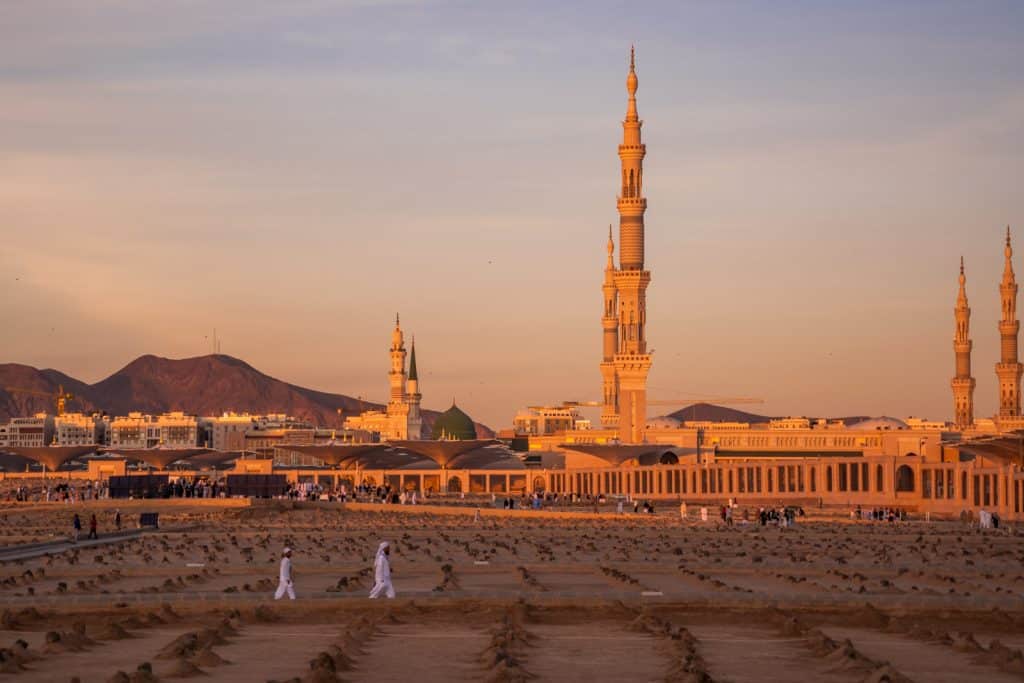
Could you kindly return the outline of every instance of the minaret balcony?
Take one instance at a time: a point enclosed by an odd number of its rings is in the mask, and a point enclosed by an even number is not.
[[[646,211],[647,205],[647,198],[631,198],[617,197],[617,204],[620,210],[627,207],[638,208]]]

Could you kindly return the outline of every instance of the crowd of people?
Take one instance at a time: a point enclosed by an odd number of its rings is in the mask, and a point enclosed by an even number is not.
[[[882,521],[892,524],[898,521],[906,521],[907,517],[906,510],[898,508],[884,507],[876,507],[865,509],[859,505],[851,512],[851,518],[855,520],[868,521]]]
[[[105,499],[109,497],[109,488],[106,482],[102,481],[88,480],[76,483],[64,482],[52,484],[45,482],[34,485],[21,484],[7,489],[3,495],[6,502],[62,502],[70,504],[85,501]]]

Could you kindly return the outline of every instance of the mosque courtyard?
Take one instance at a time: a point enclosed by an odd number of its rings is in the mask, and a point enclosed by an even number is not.
[[[57,504],[8,504],[0,518],[1,681],[147,681],[196,676],[222,681],[556,680],[697,681],[1012,681],[1024,677],[1024,578],[1020,571],[1024,548],[1016,529],[975,529],[956,522],[852,522],[840,512],[813,512],[792,528],[679,520],[678,514],[637,515],[487,510],[477,520],[474,507],[384,506],[275,502],[251,506],[232,501],[101,501],[73,506],[86,519],[95,511],[100,521],[100,542],[66,543],[71,508]],[[375,548],[382,539],[390,541],[396,600],[368,600]],[[283,547],[293,547],[296,600],[272,600]],[[139,511],[159,511],[160,530],[134,530]],[[127,530],[120,536],[111,534],[114,507],[121,509]]]

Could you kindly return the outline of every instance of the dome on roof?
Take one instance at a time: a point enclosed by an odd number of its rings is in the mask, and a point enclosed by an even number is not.
[[[476,439],[476,428],[473,420],[454,404],[435,420],[432,431],[432,439],[467,440]]]
[[[856,423],[849,426],[849,429],[861,431],[894,430],[908,429],[908,425],[901,420],[894,418],[883,416],[868,419]]]
[[[647,429],[677,429],[682,425],[681,421],[669,416],[659,416],[648,419],[646,425]]]

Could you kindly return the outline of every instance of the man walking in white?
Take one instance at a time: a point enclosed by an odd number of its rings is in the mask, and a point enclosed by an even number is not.
[[[383,593],[388,598],[395,598],[395,592],[391,580],[391,573],[389,561],[390,547],[388,541],[382,541],[379,546],[376,555],[374,567],[375,573],[375,584],[370,593],[369,598],[374,599],[380,597]]]
[[[275,594],[275,600],[281,599],[286,592],[291,600],[295,600],[295,592],[293,587],[291,557],[292,552],[289,547],[285,547],[280,565],[279,578],[279,585]]]

